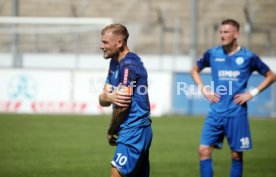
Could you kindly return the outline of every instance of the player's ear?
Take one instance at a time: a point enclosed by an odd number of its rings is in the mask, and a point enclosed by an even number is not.
[[[117,44],[117,48],[122,48],[123,44],[123,40],[122,39],[118,39]]]
[[[237,30],[236,29],[234,37],[237,39],[240,35],[240,32]]]

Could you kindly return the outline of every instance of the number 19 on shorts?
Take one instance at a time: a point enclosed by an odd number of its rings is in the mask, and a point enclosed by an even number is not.
[[[248,137],[244,137],[240,139],[241,144],[241,148],[248,148],[250,144],[250,141]]]

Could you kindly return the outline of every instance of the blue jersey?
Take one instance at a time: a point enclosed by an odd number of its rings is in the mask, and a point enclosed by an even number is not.
[[[140,58],[136,54],[132,53],[129,53],[119,62],[113,59],[111,59],[109,68],[109,72],[107,78],[106,83],[110,84],[116,88],[120,83],[126,86],[133,86],[131,103],[128,114],[123,123],[120,125],[119,134],[124,130],[128,130],[131,128],[136,128],[149,126],[151,124],[150,115],[150,104],[148,95],[148,91],[147,72]]]
[[[251,51],[246,48],[242,48],[237,52],[229,56],[224,50],[222,46],[219,46],[212,48],[205,52],[201,59],[196,63],[200,70],[206,67],[211,67],[212,76],[212,80],[211,87],[212,89],[212,84],[215,92],[220,95],[220,102],[216,103],[210,105],[210,114],[213,114],[223,116],[232,116],[243,115],[247,114],[247,104],[239,105],[233,102],[235,94],[237,94],[246,92],[247,82],[253,71],[257,71],[262,75],[264,75],[270,70],[268,66],[262,62],[260,58]]]

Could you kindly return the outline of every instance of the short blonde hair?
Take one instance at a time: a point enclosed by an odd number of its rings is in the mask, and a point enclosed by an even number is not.
[[[129,35],[128,31],[126,27],[124,25],[115,23],[116,24],[111,24],[102,29],[101,35],[102,34],[103,36],[106,31],[111,31],[113,34],[122,36],[125,42],[127,42]]]

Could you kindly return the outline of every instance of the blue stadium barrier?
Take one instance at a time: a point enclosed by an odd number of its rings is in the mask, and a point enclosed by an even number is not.
[[[209,106],[209,102],[205,99],[203,95],[198,93],[193,81],[189,73],[177,72],[173,74],[172,91],[172,112],[176,114],[195,115],[204,115],[208,112]],[[267,88],[267,89],[258,95],[248,103],[249,112],[249,116],[268,117],[275,115],[276,109],[275,102],[276,102],[275,98],[275,94],[276,90],[275,84],[273,84],[272,87]],[[248,89],[256,87],[260,83],[263,78],[261,75],[253,74],[248,82]],[[208,73],[201,73],[201,76],[204,83],[211,86],[211,75]]]

